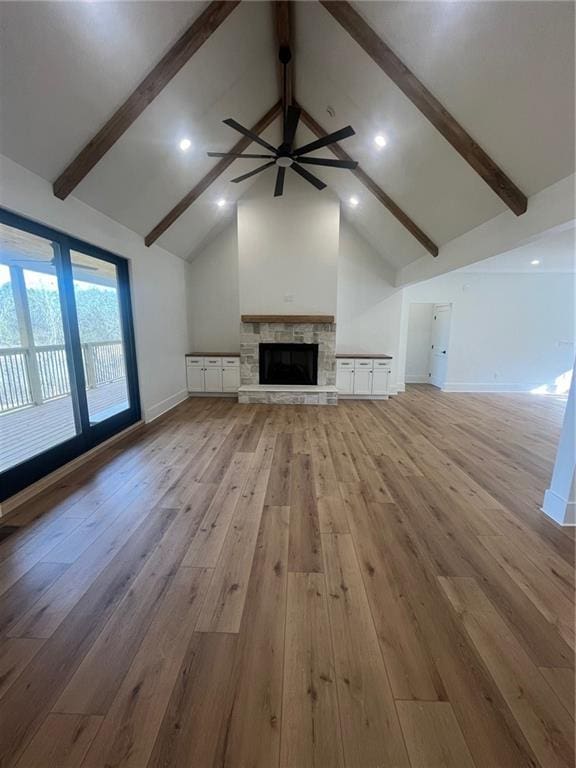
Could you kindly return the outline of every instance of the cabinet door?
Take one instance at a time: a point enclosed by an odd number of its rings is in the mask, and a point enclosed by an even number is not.
[[[377,395],[389,395],[389,381],[390,369],[382,367],[374,370],[372,386],[372,394]]]
[[[222,371],[221,367],[215,368],[205,367],[204,373],[205,385],[205,392],[222,392]]]
[[[240,385],[240,372],[238,366],[228,368],[224,368],[222,372],[223,388],[223,392],[237,392]]]
[[[354,375],[354,383],[353,394],[369,395],[372,394],[372,370],[356,369]]]
[[[346,368],[338,368],[337,370],[336,385],[339,392],[343,394],[353,394],[354,371]]]
[[[187,387],[189,392],[200,392],[204,391],[204,373],[203,368],[199,366],[187,365]]]

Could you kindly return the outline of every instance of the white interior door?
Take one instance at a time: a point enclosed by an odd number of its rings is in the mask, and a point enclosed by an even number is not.
[[[432,318],[431,348],[430,353],[430,383],[440,388],[445,384],[448,357],[448,347],[450,327],[451,311],[451,305],[435,305]]]

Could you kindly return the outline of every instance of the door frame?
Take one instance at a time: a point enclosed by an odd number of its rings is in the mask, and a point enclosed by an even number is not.
[[[0,223],[4,224],[43,238],[55,244],[57,273],[72,403],[78,434],[71,438],[0,473],[0,502],[6,499],[140,420],[141,409],[130,284],[129,262],[125,258],[51,227],[0,207]],[[88,255],[114,264],[117,268],[119,305],[125,360],[127,390],[129,397],[129,408],[99,423],[90,424],[89,419],[71,262],[70,250],[78,250]]]

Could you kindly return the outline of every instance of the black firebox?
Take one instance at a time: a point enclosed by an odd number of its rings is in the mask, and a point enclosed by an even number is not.
[[[259,378],[260,384],[280,385],[317,385],[318,354],[318,344],[292,343],[260,343],[259,348]]]

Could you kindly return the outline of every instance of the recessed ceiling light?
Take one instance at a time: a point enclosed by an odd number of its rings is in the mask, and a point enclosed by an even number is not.
[[[375,136],[374,141],[378,148],[382,148],[386,146],[387,142],[387,140],[385,136],[381,134],[379,134]]]
[[[540,260],[536,259],[535,259],[530,262],[532,264],[530,265],[536,266],[540,264]]]
[[[358,206],[359,202],[358,198],[354,196],[349,199],[349,205],[354,208]]]
[[[179,142],[179,146],[180,150],[185,152],[186,151],[191,147],[191,142],[188,138],[184,138]]]
[[[222,198],[217,201],[217,205],[219,208],[223,208],[226,204],[226,200],[223,198]]]

